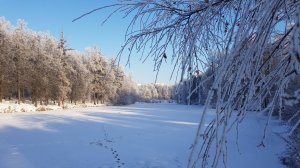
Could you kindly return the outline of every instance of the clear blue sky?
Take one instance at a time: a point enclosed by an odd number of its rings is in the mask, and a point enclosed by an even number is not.
[[[61,31],[64,31],[66,39],[70,48],[73,48],[79,51],[84,51],[85,48],[91,46],[95,46],[99,47],[104,55],[108,57],[115,57],[119,51],[124,41],[124,36],[126,28],[129,22],[129,19],[122,19],[122,14],[120,13],[111,18],[105,25],[101,26],[101,23],[105,18],[109,14],[110,10],[105,10],[91,14],[73,23],[72,20],[77,17],[93,9],[114,3],[117,0],[0,0],[0,16],[3,16],[15,26],[18,19],[24,19],[28,24],[29,28],[35,31],[45,31],[50,32],[54,37],[58,38]],[[151,58],[142,64],[139,60],[139,54],[132,55],[130,67],[126,67],[126,72],[131,73],[137,83],[154,83],[156,72],[153,72],[153,65],[154,63]],[[174,83],[174,78],[170,81],[170,77],[172,69],[172,65],[163,64],[157,82],[160,83]],[[125,64],[127,57],[123,56],[120,64]]]

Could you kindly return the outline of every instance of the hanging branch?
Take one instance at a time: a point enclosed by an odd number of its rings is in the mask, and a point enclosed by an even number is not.
[[[188,162],[188,168],[201,167],[218,167],[221,160],[226,166],[227,150],[227,133],[235,125],[238,133],[238,126],[246,116],[249,109],[255,108],[268,113],[269,118],[266,127],[273,113],[277,109],[276,101],[281,98],[287,85],[300,71],[299,41],[300,9],[298,0],[274,0],[270,1],[262,0],[251,0],[247,1],[235,0],[207,0],[203,1],[189,0],[159,0],[122,0],[116,4],[95,9],[75,19],[75,21],[96,11],[108,8],[117,8],[111,13],[122,12],[126,18],[133,14],[125,35],[126,41],[119,53],[119,57],[128,50],[128,64],[133,51],[143,53],[140,59],[145,60],[151,57],[155,63],[154,70],[159,71],[163,56],[168,54],[168,59],[175,64],[173,72],[177,69],[181,71],[180,82],[189,73],[195,71],[197,67],[203,67],[203,71],[213,68],[212,84],[209,90],[204,109],[199,121],[199,125]],[[203,130],[206,113],[213,103],[216,109],[216,118]],[[264,128],[263,146],[268,127]],[[292,131],[299,125],[298,121]],[[205,80],[197,86],[201,87]],[[189,96],[194,92],[191,88]],[[212,151],[213,146],[217,149]],[[213,67],[209,66],[212,62]]]

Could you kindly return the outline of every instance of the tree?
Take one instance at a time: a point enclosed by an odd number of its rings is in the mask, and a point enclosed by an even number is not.
[[[32,34],[28,40],[30,45],[29,56],[28,66],[31,67],[27,72],[29,73],[28,78],[29,76],[29,85],[27,89],[29,89],[30,87],[31,93],[31,99],[34,105],[37,106],[39,100],[41,101],[42,97],[43,99],[43,94],[46,89],[46,81],[47,83],[45,76],[47,76],[48,68],[47,64],[43,50],[43,45],[42,41],[43,35],[41,34]]]
[[[125,105],[135,103],[138,99],[138,89],[137,85],[132,79],[130,76],[124,76],[123,79],[122,84],[120,88],[118,88],[117,93],[117,98],[115,100],[114,104],[121,105]]]
[[[0,17],[0,103],[1,103],[3,98],[4,92],[4,86],[7,85],[7,80],[3,80],[8,77],[8,70],[9,60],[12,60],[10,59],[9,58],[9,46],[10,38],[9,31],[11,28],[10,24],[2,17]]]
[[[70,81],[70,76],[73,70],[69,62],[70,58],[71,59],[69,55],[68,56],[67,51],[72,50],[72,49],[67,48],[66,43],[66,41],[64,37],[64,33],[62,31],[61,35],[58,46],[57,46],[60,52],[59,55],[60,58],[58,75],[57,76],[60,83],[58,89],[58,94],[59,96],[58,101],[59,99],[58,104],[62,103],[62,107],[63,106],[65,101],[68,97],[67,97],[71,90]],[[68,77],[69,75],[69,78]]]
[[[92,98],[94,102],[94,104],[98,104],[100,102],[98,101],[104,102],[105,98],[105,94],[107,93],[109,89],[107,87],[108,82],[111,82],[111,80],[106,80],[109,79],[107,75],[108,73],[108,61],[103,56],[98,48],[94,47],[92,48],[88,48],[86,51],[87,56],[89,59],[89,70],[91,73],[92,78],[91,83]]]
[[[226,164],[226,149],[227,133],[234,125],[238,126],[249,110],[258,103],[261,104],[270,91],[275,96],[259,109],[268,113],[269,119],[276,110],[275,104],[284,94],[286,87],[293,78],[299,76],[300,70],[300,4],[299,0],[274,0],[270,1],[262,0],[251,0],[247,1],[233,0],[180,0],[176,1],[162,0],[125,0],[115,4],[93,10],[92,12],[110,7],[115,8],[114,13],[118,11],[125,13],[125,17],[132,16],[126,35],[127,39],[120,53],[124,53],[129,49],[129,59],[132,52],[136,50],[142,52],[147,51],[147,57],[153,57],[155,64],[159,68],[161,62],[166,58],[171,59],[181,71],[181,82],[185,75],[189,75],[200,67],[204,70],[210,67],[212,62],[214,78],[207,95],[206,104],[199,122],[199,126],[189,159],[188,167],[208,166],[217,167],[221,160]],[[214,97],[216,102],[216,117],[205,130],[203,130],[206,113]],[[279,62],[267,73],[262,73],[264,69],[271,64],[275,57]],[[274,45],[267,57],[263,55],[270,45]],[[212,156],[208,154],[214,145],[215,149]],[[260,146],[265,146],[265,135]],[[239,115],[234,115],[235,109]],[[91,13],[90,11],[79,18]],[[294,128],[299,126],[297,121]],[[295,108],[292,113],[297,114]]]
[[[110,73],[113,73],[114,75],[114,84],[118,89],[122,87],[125,75],[124,71],[122,67],[118,65],[115,59],[110,59]]]
[[[41,43],[43,53],[44,53],[46,65],[45,64],[44,68],[47,74],[48,75],[44,76],[46,78],[45,81],[46,86],[43,91],[44,97],[46,101],[46,105],[47,104],[49,99],[53,100],[55,102],[60,102],[60,95],[61,91],[60,87],[61,83],[61,77],[64,75],[61,73],[64,73],[62,69],[61,56],[61,51],[58,47],[58,42],[53,37],[48,34],[44,34]]]
[[[68,79],[69,78],[70,79],[71,91],[69,96],[68,96],[72,104],[74,101],[75,105],[77,101],[83,100],[83,101],[87,99],[86,96],[86,95],[90,81],[89,74],[89,72],[87,68],[84,64],[83,59],[83,55],[79,53],[73,52],[71,52],[70,55],[69,63],[72,67],[72,71],[70,71]]]
[[[133,81],[127,77],[123,69],[117,64],[115,60],[106,58],[100,53],[100,49],[96,48],[90,48],[83,54],[72,49],[68,48],[63,32],[58,40],[49,34],[41,32],[35,32],[27,28],[25,21],[18,21],[17,27],[12,27],[4,18],[0,17],[0,103],[3,98],[16,99],[16,104],[29,99],[36,107],[40,102],[40,105],[48,105],[50,100],[55,104],[64,106],[64,102],[69,101],[75,104],[80,101],[84,103],[88,100],[93,99],[95,104],[101,102],[110,103],[121,102],[120,98],[125,99],[122,104],[132,103],[136,101],[135,85]],[[125,84],[130,84],[129,88],[126,88]]]
[[[25,21],[19,20],[17,24],[17,26],[14,30],[13,37],[13,42],[14,46],[12,47],[13,53],[13,57],[15,72],[14,70],[15,74],[16,85],[15,87],[17,91],[18,102],[20,105],[21,100],[22,92],[25,86],[25,79],[26,79],[25,75],[25,71],[26,67],[25,65],[27,61],[27,55],[26,55],[28,50],[27,39],[27,29]]]

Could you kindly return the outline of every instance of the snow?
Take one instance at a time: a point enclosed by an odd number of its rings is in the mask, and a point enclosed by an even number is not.
[[[17,100],[13,100],[15,101],[4,101],[1,103],[0,104],[0,113],[7,113],[24,112],[43,111],[57,110],[63,108],[60,106],[51,104],[47,105],[39,105],[36,107],[28,101],[27,101],[24,103],[16,104]],[[100,104],[94,105],[93,103],[77,104],[77,105],[69,103],[65,103],[64,106],[65,109],[75,108],[84,107],[98,107],[103,105],[105,104]]]
[[[69,109],[65,110],[59,109],[51,111],[18,113],[0,113],[0,168],[6,168],[106,168],[181,168],[186,167],[191,145],[194,139],[198,121],[200,118],[201,106],[188,106],[169,103],[137,103],[137,104],[126,106],[109,106],[93,107]],[[272,120],[269,129],[267,129],[266,147],[257,147],[261,140],[266,117],[258,113],[250,113],[241,125],[239,132],[239,145],[240,151],[237,150],[235,131],[230,132],[228,144],[228,168],[250,167],[261,168],[269,167],[276,168],[285,167],[280,164],[279,158],[285,149],[285,143],[278,135],[282,134],[286,131],[279,121]],[[208,120],[214,116],[214,110],[210,110],[208,114]]]
[[[8,101],[4,101],[6,102],[0,103],[0,113],[6,113],[21,112],[25,112],[36,111],[36,107],[35,109],[34,105],[28,104],[23,104],[23,103],[19,105],[20,104],[13,103]]]

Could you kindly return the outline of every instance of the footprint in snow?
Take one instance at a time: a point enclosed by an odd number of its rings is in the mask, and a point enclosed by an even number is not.
[[[120,156],[117,150],[113,148],[111,144],[115,141],[114,140],[110,138],[109,137],[107,131],[103,128],[104,133],[105,137],[105,139],[103,140],[93,141],[95,142],[90,142],[90,145],[96,145],[101,147],[110,152],[113,158],[117,168],[123,168],[125,164],[125,163],[121,161]]]
[[[126,163],[122,162],[119,154],[117,150],[116,150],[109,144],[103,144],[106,143],[100,140],[98,141],[88,143],[91,145],[96,145],[102,147],[106,150],[108,150],[111,154],[113,158],[117,168],[123,168],[125,164]]]

